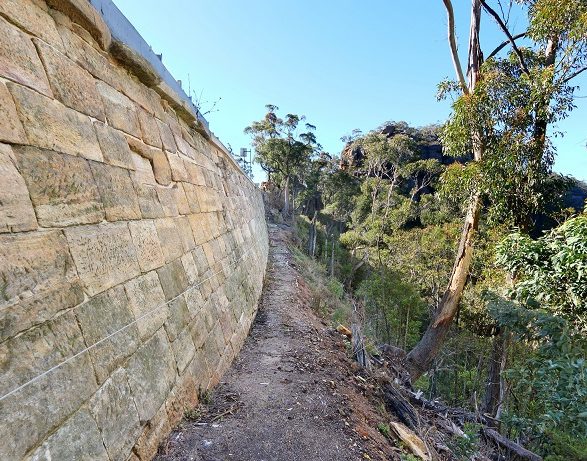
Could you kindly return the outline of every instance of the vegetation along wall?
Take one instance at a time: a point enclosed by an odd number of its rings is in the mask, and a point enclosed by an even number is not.
[[[199,392],[214,385],[237,354],[247,334],[261,293],[268,246],[261,195],[209,130],[207,124],[144,41],[109,0],[1,0],[0,13],[0,460],[104,460],[151,459],[160,440],[182,416],[186,408],[196,404]]]

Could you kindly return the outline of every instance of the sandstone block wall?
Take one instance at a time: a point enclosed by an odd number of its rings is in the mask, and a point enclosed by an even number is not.
[[[185,409],[196,404],[199,392],[214,386],[237,354],[249,330],[262,287],[268,244],[261,196],[186,101],[164,82],[142,57],[115,38],[97,10],[86,0],[1,0],[0,9],[0,460],[100,460],[151,459],[160,441],[182,417]]]

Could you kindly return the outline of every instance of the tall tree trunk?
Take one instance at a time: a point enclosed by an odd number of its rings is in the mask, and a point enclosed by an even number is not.
[[[492,353],[489,365],[488,377],[482,411],[493,418],[497,417],[500,411],[503,401],[505,389],[503,375],[504,369],[505,371],[510,334],[502,328],[499,328],[493,339]]]
[[[290,179],[288,175],[285,180],[284,193],[284,202],[283,215],[285,219],[289,214],[289,200],[290,202],[289,193],[289,185]]]
[[[467,279],[472,259],[474,236],[478,228],[481,200],[478,192],[474,192],[470,200],[464,223],[459,246],[448,285],[433,318],[420,342],[407,354],[406,361],[411,380],[414,381],[429,369],[440,350],[450,329],[454,318],[458,312],[460,302]],[[449,27],[449,42],[457,74],[465,95],[469,95],[473,93],[480,77],[480,68],[483,60],[479,40],[481,9],[481,0],[472,0],[468,66],[467,71],[469,82],[465,84],[462,71],[457,67],[458,61],[458,51],[456,47],[454,24],[454,14],[450,0],[443,0],[447,11]],[[471,136],[474,160],[480,162],[483,152],[483,144],[481,134],[476,131],[472,131]]]

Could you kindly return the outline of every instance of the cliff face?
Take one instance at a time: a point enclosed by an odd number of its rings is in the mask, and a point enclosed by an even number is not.
[[[151,459],[161,439],[198,399],[198,393],[215,385],[238,352],[248,332],[262,287],[268,244],[261,193],[235,163],[180,88],[110,0],[4,0],[0,2],[0,360],[0,460],[37,459],[128,459]]]

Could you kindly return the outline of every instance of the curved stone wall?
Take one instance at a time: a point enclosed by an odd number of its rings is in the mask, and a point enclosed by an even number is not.
[[[160,441],[197,401],[199,393],[215,385],[240,349],[250,327],[261,291],[269,247],[260,191],[245,176],[165,69],[154,62],[135,30],[128,27],[109,0],[1,0],[0,7],[0,377],[0,460],[98,460],[151,459]]]

